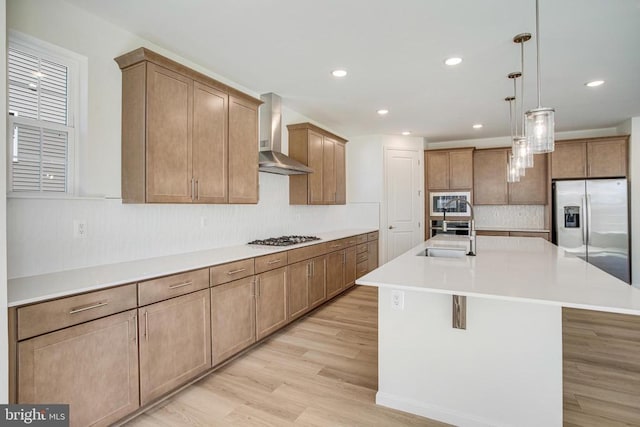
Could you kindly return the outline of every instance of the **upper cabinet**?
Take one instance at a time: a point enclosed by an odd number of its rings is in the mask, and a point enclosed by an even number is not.
[[[425,159],[427,188],[430,190],[448,190],[469,189],[473,189],[473,148],[462,148],[464,149],[440,150],[431,150],[425,151]]]
[[[507,183],[507,159],[510,152],[509,148],[475,150],[474,154],[474,205],[504,205],[511,204],[534,205],[546,205],[548,198],[548,156],[544,154],[534,155],[534,167],[526,170],[525,176],[521,177],[519,183]]]
[[[309,123],[287,125],[289,136],[289,156],[313,169],[312,173],[301,175],[290,175],[290,204],[300,205],[315,204],[323,205],[346,204],[346,196],[345,145],[347,141],[340,137]]]
[[[206,76],[144,48],[140,48],[115,59],[122,70],[122,198],[124,203],[258,203],[258,107],[262,102]]]
[[[627,158],[628,136],[617,136],[613,137],[575,140],[556,141],[555,149],[551,157],[552,179],[575,178],[579,179],[586,178],[627,177]]]

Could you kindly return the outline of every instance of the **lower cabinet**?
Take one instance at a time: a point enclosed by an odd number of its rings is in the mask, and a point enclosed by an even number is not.
[[[327,294],[327,298],[331,298],[341,292],[344,288],[345,258],[345,250],[329,253],[327,256],[327,278],[326,282]]]
[[[311,274],[309,284],[309,301],[310,309],[317,307],[327,300],[327,295],[327,256],[322,256],[311,259]]]
[[[345,249],[345,265],[344,280],[345,288],[351,287],[355,285],[356,275],[356,247],[352,246]]]
[[[252,276],[222,285],[213,287],[211,291],[211,315],[212,349],[212,361],[213,367],[254,343],[256,339],[255,300],[254,277]]]
[[[368,256],[367,254],[368,266],[368,271],[372,271],[378,267],[378,240],[374,240],[367,243],[367,248]]]
[[[289,266],[288,295],[288,317],[292,320],[302,315],[310,309],[310,299],[309,292],[311,277],[312,260],[307,260],[293,264]]]
[[[62,402],[70,404],[70,426],[107,426],[139,408],[138,393],[138,353],[136,311],[131,310],[32,338],[18,343],[19,376],[18,391],[18,403],[51,403]]]
[[[139,348],[140,368],[140,398],[143,405],[168,392],[211,367],[211,343],[210,298],[209,289],[200,291],[146,306],[138,309],[140,344]]]
[[[265,272],[256,276],[256,335],[258,340],[274,332],[286,324],[288,320],[287,313],[287,267],[282,267],[277,269]]]

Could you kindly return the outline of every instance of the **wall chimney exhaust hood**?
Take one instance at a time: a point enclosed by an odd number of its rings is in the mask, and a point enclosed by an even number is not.
[[[259,171],[264,172],[283,175],[308,174],[314,170],[295,160],[290,158],[281,152],[282,134],[282,120],[281,97],[273,93],[267,93],[260,96],[263,103],[260,107],[260,140],[259,163]]]

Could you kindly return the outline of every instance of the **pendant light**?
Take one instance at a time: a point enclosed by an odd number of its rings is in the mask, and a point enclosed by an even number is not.
[[[519,182],[521,174],[519,169],[518,169],[513,150],[512,148],[512,152],[508,154],[507,165],[507,182],[512,183]],[[505,97],[505,101],[509,102],[510,131],[511,137],[513,141],[514,136],[513,103],[514,99],[515,101],[515,96]]]
[[[537,89],[538,107],[526,112],[526,135],[533,153],[545,153],[554,151],[554,114],[555,110],[552,108],[546,108],[541,106],[540,71],[540,42],[539,19],[539,9],[538,0],[536,0],[536,57],[537,79]]]
[[[515,136],[512,139],[512,149],[514,153],[520,160],[520,162],[523,166],[523,171],[527,168],[532,168],[534,165],[533,153],[529,142],[525,135],[524,97],[524,43],[531,39],[531,33],[523,33],[516,35],[513,39],[514,43],[520,44],[520,49],[521,69],[520,73],[511,73],[508,77],[513,79],[514,83],[514,97],[518,99],[516,81],[520,76],[520,114],[517,114],[517,103],[515,104],[516,128]],[[521,117],[521,122],[520,133],[518,133],[518,117]]]

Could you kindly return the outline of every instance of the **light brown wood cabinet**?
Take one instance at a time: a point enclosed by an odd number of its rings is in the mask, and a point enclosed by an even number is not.
[[[327,284],[326,286],[327,290],[327,300],[340,293],[344,289],[345,281],[344,275],[345,273],[345,250],[339,250],[341,251],[332,252],[327,255],[327,276],[326,280]]]
[[[378,239],[367,242],[367,260],[368,272],[372,271],[378,267]]]
[[[311,275],[309,281],[309,302],[310,310],[324,303],[327,299],[327,291],[326,287],[327,277],[327,257],[323,255],[323,256],[313,258],[311,261]]]
[[[265,272],[256,276],[256,331],[257,341],[274,332],[286,324],[288,320],[287,311],[287,267],[282,267],[277,269]]]
[[[290,321],[302,315],[323,303],[326,299],[326,257],[322,256],[289,265],[289,277],[287,282],[288,290],[288,315]]]
[[[473,164],[474,160],[473,155],[474,148],[461,148],[463,149],[439,150],[429,150],[425,151],[425,161],[427,188],[430,190],[450,190],[473,189]]]
[[[258,203],[258,108],[260,101],[144,48],[139,48],[115,59],[122,70],[122,198],[124,203]]]
[[[329,132],[309,123],[287,125],[289,136],[289,156],[294,159],[312,168],[314,172],[302,175],[293,175],[289,176],[290,194],[290,204],[298,205],[317,204],[346,204],[346,191],[345,148],[346,140]]]
[[[525,176],[521,177],[519,183],[507,183],[507,161],[511,148],[498,148],[496,149],[483,149],[474,151],[474,205],[505,205],[510,204],[533,205],[546,205],[548,201],[548,154],[534,155],[534,167],[526,170]]]
[[[209,288],[144,307],[138,309],[140,344],[139,348],[140,366],[140,396],[142,405],[146,404],[193,378],[211,367],[211,317]]]
[[[212,365],[215,366],[244,349],[253,344],[256,340],[255,301],[254,277],[248,277],[211,288],[211,324],[212,346]]]
[[[345,275],[344,273],[345,288],[351,287],[355,285],[356,276],[356,246],[350,246],[345,249]]]
[[[136,310],[129,311],[109,316],[26,340],[18,343],[18,403],[40,403],[53,402],[70,404],[70,425],[74,427],[89,426],[107,426],[139,408],[138,389],[138,344]]]
[[[555,149],[551,156],[552,179],[569,179],[626,177],[628,172],[628,136],[616,136],[610,137],[556,141]]]

